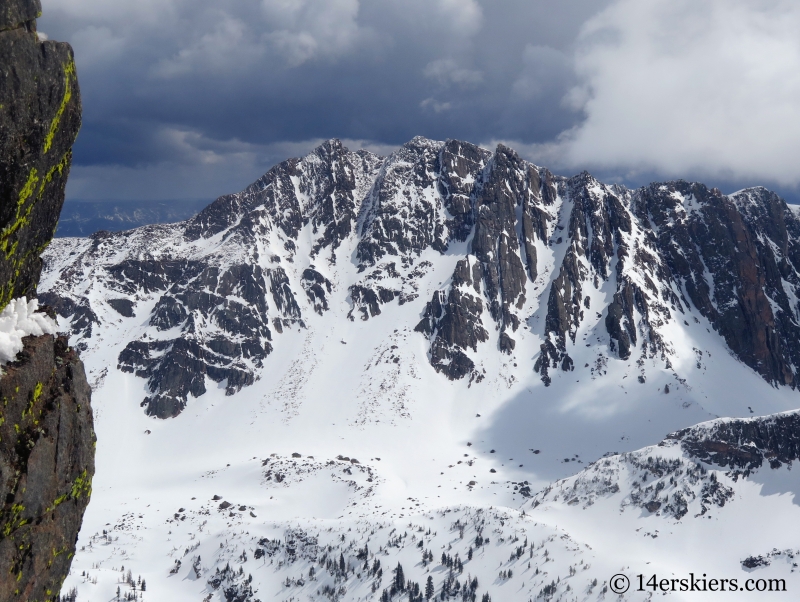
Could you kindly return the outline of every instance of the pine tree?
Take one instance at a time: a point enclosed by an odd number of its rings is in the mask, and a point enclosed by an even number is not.
[[[405,590],[405,579],[403,569],[399,561],[395,570],[395,574],[394,583],[397,590],[401,592]]]
[[[343,575],[346,571],[345,562],[343,555],[343,553],[340,553],[339,566],[340,571]]]
[[[141,585],[141,591],[146,591],[146,581],[143,579],[142,578]]]
[[[473,557],[473,549],[471,546],[468,550],[468,560],[470,560],[471,561]]]
[[[425,599],[430,600],[434,595],[434,586],[432,576],[429,575],[426,582],[425,591]]]

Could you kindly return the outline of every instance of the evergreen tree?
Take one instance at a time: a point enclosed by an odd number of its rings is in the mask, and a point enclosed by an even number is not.
[[[145,579],[142,579],[141,584],[141,591],[146,591],[146,583]]]
[[[346,573],[345,559],[344,561],[343,553],[340,553],[339,565],[339,569],[342,574]]]
[[[426,582],[425,591],[425,599],[430,600],[434,595],[434,586],[432,576],[429,575]]]
[[[405,590],[405,579],[403,569],[399,561],[398,564],[394,572],[395,572],[394,583],[397,590],[401,592]]]

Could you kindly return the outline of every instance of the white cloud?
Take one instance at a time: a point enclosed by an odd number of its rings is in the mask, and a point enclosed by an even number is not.
[[[428,63],[423,72],[426,78],[435,80],[442,86],[446,87],[451,85],[455,85],[461,87],[473,87],[483,82],[483,76],[480,71],[461,67],[452,59],[438,59]]]
[[[368,32],[362,30],[357,23],[359,0],[263,0],[261,10],[253,14],[240,13],[235,16],[222,8],[208,9],[207,16],[195,29],[202,35],[184,40],[181,49],[173,56],[160,60],[153,72],[160,77],[168,78],[189,73],[242,73],[253,72],[257,65],[267,60],[293,68],[315,59],[335,59],[353,50],[360,40],[369,38]]]
[[[530,100],[540,97],[549,90],[561,89],[574,82],[574,75],[572,59],[561,51],[545,46],[527,44],[523,52],[523,69],[519,76],[512,85],[512,94],[522,100]]]
[[[266,49],[243,20],[232,17],[225,13],[220,13],[214,29],[205,33],[182,48],[174,56],[160,60],[154,67],[153,73],[160,77],[168,78],[192,72],[219,73],[229,73],[233,71],[246,71],[252,68],[253,64],[263,57]]]
[[[561,136],[558,144],[538,145],[530,151],[578,167],[635,169],[675,176],[696,174],[736,179],[758,178],[784,185],[800,184],[800,34],[800,3],[788,0],[619,0],[585,24],[576,56],[576,70],[583,83],[571,92],[569,102],[586,113],[586,120]]]
[[[420,107],[424,109],[428,109],[432,110],[436,114],[442,113],[450,110],[453,106],[451,102],[440,101],[432,97],[430,97],[425,99],[420,103]]]
[[[129,24],[134,23],[145,24],[152,26],[162,22],[170,22],[180,6],[189,0],[117,0],[110,2],[106,0],[46,0],[43,7],[43,12],[48,15],[55,13],[77,18],[84,22],[119,24],[125,23]]]
[[[359,0],[263,0],[262,7],[270,30],[264,38],[282,55],[289,65],[296,66],[317,57],[336,57],[352,49],[362,35],[357,22],[359,7]]]
[[[81,68],[90,68],[96,65],[112,63],[120,57],[125,48],[126,42],[124,38],[116,35],[109,27],[89,25],[75,32],[71,41]]]
[[[125,42],[130,47],[150,43],[163,52],[150,71],[161,77],[172,77],[189,73],[244,71],[266,61],[277,66],[297,66],[311,60],[336,59],[357,49],[360,42],[372,40],[372,31],[358,23],[360,0],[259,0],[248,2],[233,0],[118,0],[109,3],[105,0],[51,0],[44,8],[49,18],[81,24],[73,36],[76,45],[82,45],[86,63],[101,62],[104,53],[113,42],[112,55],[118,57],[118,42]]]
[[[474,35],[481,27],[483,19],[482,9],[478,3],[474,0],[439,0],[433,4],[436,10],[443,19],[444,24],[449,26],[455,32],[465,36]]]

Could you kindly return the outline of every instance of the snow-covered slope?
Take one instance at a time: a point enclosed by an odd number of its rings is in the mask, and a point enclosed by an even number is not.
[[[747,557],[788,549],[796,508],[782,493],[794,491],[788,467],[754,469],[731,484],[719,475],[714,495],[746,497],[747,501],[701,512],[665,501],[663,511],[632,510],[634,486],[650,457],[704,463],[676,444],[619,456],[662,440],[667,434],[710,419],[772,414],[798,408],[800,220],[778,197],[762,188],[730,195],[682,180],[634,190],[602,184],[586,173],[567,179],[532,165],[501,145],[494,153],[463,142],[414,139],[385,159],[329,141],[308,156],[281,163],[242,193],[222,197],[189,222],[55,241],[46,253],[39,299],[54,307],[82,352],[93,387],[98,446],[93,496],[67,587],[78,587],[79,599],[109,600],[129,569],[146,580],[145,600],[375,600],[388,591],[399,561],[405,579],[461,599],[527,600],[538,595],[563,600],[603,599],[613,574],[643,568],[668,577],[686,569],[738,576]],[[712,473],[685,465],[675,478],[701,501]],[[708,559],[737,514],[736,539],[744,543]],[[571,483],[581,481],[579,504],[553,495]],[[604,462],[615,471],[608,488],[591,481]],[[799,587],[790,566],[774,561],[770,567]],[[641,533],[674,531],[670,545]],[[463,572],[441,564],[443,554],[463,563]],[[630,592],[625,599],[646,599],[648,592]]]

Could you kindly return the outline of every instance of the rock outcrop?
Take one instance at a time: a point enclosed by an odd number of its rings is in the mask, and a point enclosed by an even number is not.
[[[64,199],[64,190],[71,162],[71,148],[80,126],[81,105],[72,50],[68,44],[38,40],[35,19],[41,13],[39,0],[5,0],[0,24],[0,309],[11,299],[25,296],[34,297],[41,269],[41,254],[53,237]]]
[[[0,600],[11,601],[57,600],[71,563],[83,514],[88,503],[94,471],[94,437],[89,388],[82,363],[64,337],[25,336],[23,349],[14,361],[1,368],[0,385]],[[41,254],[52,239],[64,199],[64,190],[71,163],[71,149],[80,126],[81,107],[72,50],[67,44],[38,40],[35,20],[41,13],[40,0],[4,0],[0,6],[0,311],[14,298],[35,298],[42,265]]]
[[[496,353],[513,367],[526,363],[547,386],[557,374],[588,367],[592,378],[610,361],[624,361],[639,384],[647,381],[645,365],[673,372],[675,329],[692,328],[718,334],[736,357],[773,385],[797,388],[800,352],[800,218],[781,198],[759,187],[728,195],[702,184],[679,181],[653,184],[636,190],[604,184],[585,172],[566,179],[530,163],[502,144],[492,152],[461,140],[433,141],[418,136],[385,158],[349,149],[332,139],[305,156],[280,163],[243,192],[222,197],[187,222],[58,242],[59,253],[47,252],[49,289],[41,298],[69,321],[79,345],[87,345],[97,321],[134,315],[155,328],[136,331],[117,358],[118,369],[146,378],[150,392],[141,402],[149,415],[172,418],[214,381],[230,396],[254,381],[286,329],[306,329],[308,322],[346,302],[349,320],[377,320],[393,305],[414,304],[405,324],[425,337],[430,366],[449,379],[484,380],[486,355]],[[534,349],[522,343],[528,334],[539,338]]]
[[[17,361],[6,366],[0,382],[0,398],[3,402],[0,424],[0,569],[0,600],[56,600],[69,569],[83,515],[89,500],[94,469],[94,433],[92,429],[91,393],[85,377],[82,363],[63,337],[28,337]]]
[[[767,462],[773,470],[786,464],[790,466],[800,458],[800,413],[792,411],[785,413],[747,419],[724,419],[681,430],[668,436],[668,441],[677,441],[688,455],[709,464],[729,469],[731,474],[747,476]]]
[[[562,504],[588,508],[601,498],[619,497],[621,511],[631,508],[673,519],[705,517],[708,513],[737,502],[734,488],[736,483],[766,472],[791,470],[792,463],[800,459],[800,413],[796,410],[778,414],[744,419],[723,418],[703,423],[672,433],[657,445],[618,455],[609,455],[591,464],[575,475],[549,486],[534,497],[533,505],[556,502],[560,496]]]

